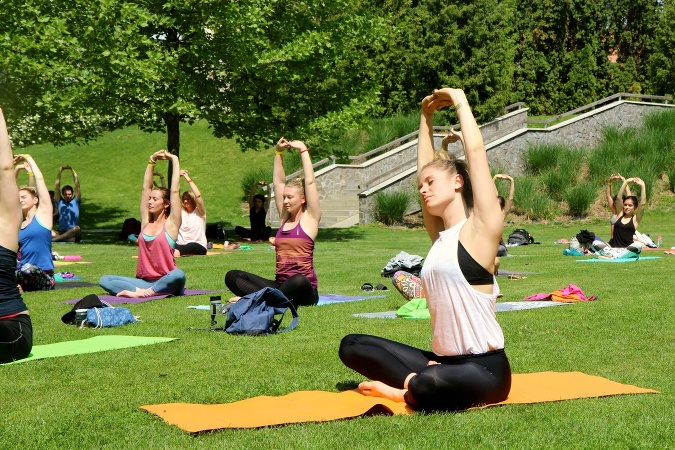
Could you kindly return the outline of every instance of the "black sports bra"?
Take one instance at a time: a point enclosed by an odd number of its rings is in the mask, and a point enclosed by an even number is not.
[[[457,255],[459,267],[462,273],[470,285],[484,285],[493,284],[493,274],[490,273],[473,258],[464,247],[461,242],[458,241],[458,246]]]

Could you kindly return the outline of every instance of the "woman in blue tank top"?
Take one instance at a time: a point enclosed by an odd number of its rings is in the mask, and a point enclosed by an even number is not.
[[[0,188],[4,194],[0,196],[0,229],[0,364],[9,362],[27,357],[32,349],[32,325],[28,309],[23,300],[19,291],[16,275],[16,254],[18,247],[18,238],[19,230],[22,220],[21,208],[19,204],[19,194],[14,173],[12,155],[9,138],[3,114],[0,109]]]
[[[43,176],[38,166],[31,156],[27,154],[15,156],[14,163],[25,161],[30,170],[29,177],[34,179],[35,187],[22,185],[19,189],[19,200],[23,216],[23,220],[19,234],[19,245],[17,278],[20,286],[25,291],[50,290],[54,288],[54,266],[52,256],[52,239],[51,230],[53,226],[53,205]]]

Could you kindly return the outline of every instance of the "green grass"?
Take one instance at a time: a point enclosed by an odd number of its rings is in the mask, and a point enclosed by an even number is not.
[[[529,224],[525,227],[541,244],[509,249],[512,257],[502,258],[502,270],[537,272],[521,280],[498,279],[505,301],[515,301],[534,293],[549,292],[573,283],[600,301],[538,310],[498,313],[506,338],[508,354],[515,374],[539,371],[579,371],[661,391],[660,395],[621,396],[530,405],[515,405],[451,414],[419,414],[409,417],[377,417],[246,430],[226,430],[192,436],[139,409],[140,405],[173,402],[219,403],[236,401],[258,395],[278,395],[312,389],[332,391],[363,378],[342,365],[336,353],[341,338],[348,333],[370,333],[428,349],[431,335],[428,321],[356,319],[352,313],[392,310],[403,304],[403,298],[392,289],[384,299],[300,309],[299,328],[283,335],[253,338],[191,330],[187,328],[208,326],[209,312],[187,309],[187,305],[208,304],[209,296],[175,298],[128,306],[143,322],[109,330],[78,329],[62,324],[59,317],[71,308],[61,302],[102,291],[95,287],[25,294],[35,328],[35,344],[46,344],[106,334],[177,337],[180,341],[103,353],[57,358],[0,367],[2,418],[0,425],[0,448],[194,449],[226,448],[362,448],[668,448],[675,433],[671,412],[675,409],[675,310],[672,306],[672,276],[675,257],[626,264],[584,264],[562,255],[563,246],[551,244],[587,228],[606,239],[609,229],[608,222],[584,220],[566,224]],[[320,231],[315,256],[320,292],[356,295],[364,282],[390,284],[378,275],[382,267],[401,250],[425,256],[431,244],[425,231],[372,226]],[[274,270],[274,253],[264,244],[253,244],[253,251],[238,251],[227,255],[178,259],[178,265],[187,272],[188,288],[223,288],[223,274],[235,267],[271,277]],[[87,233],[83,244],[54,245],[60,254],[78,254],[95,264],[65,266],[90,283],[107,273],[134,276],[136,247],[114,242],[114,235]],[[666,211],[646,210],[643,230],[662,236],[666,246],[675,245],[671,204]],[[504,237],[517,226],[508,226]]]

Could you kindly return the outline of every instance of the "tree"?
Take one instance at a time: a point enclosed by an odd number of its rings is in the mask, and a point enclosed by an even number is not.
[[[671,0],[664,0],[659,24],[654,39],[654,51],[649,60],[650,85],[654,94],[666,95],[667,94],[675,96],[675,29],[673,25],[675,22],[675,1]]]
[[[382,51],[373,57],[372,72],[380,74],[382,87],[382,103],[386,113],[405,112],[418,109],[421,99],[435,88],[446,86],[454,86],[464,88],[479,120],[490,120],[509,102],[514,67],[513,62],[515,49],[514,2],[493,0],[439,2],[435,0],[382,0],[376,6],[387,20],[392,31]]]
[[[296,136],[309,129],[329,126],[319,119],[330,115],[337,121],[352,122],[367,114],[379,89],[364,73],[355,70],[371,45],[376,45],[381,35],[380,21],[356,0],[297,0],[253,0],[241,1],[219,0],[149,0],[142,2],[115,0],[84,2],[77,0],[28,1],[5,0],[0,15],[0,95],[10,118],[21,117],[21,124],[12,123],[15,139],[25,142],[47,140],[57,144],[90,139],[103,131],[134,124],[146,131],[166,131],[168,149],[178,155],[180,146],[179,123],[204,119],[210,122],[217,136],[237,137],[244,149],[275,141],[280,134],[291,133]]]

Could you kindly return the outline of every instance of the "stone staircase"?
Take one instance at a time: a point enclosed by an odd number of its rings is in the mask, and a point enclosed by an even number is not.
[[[600,141],[603,129],[608,126],[624,127],[641,125],[644,116],[652,111],[674,107],[666,97],[644,96],[644,100],[666,101],[662,104],[624,99],[627,94],[616,94],[609,97],[553,118],[557,119],[569,114],[570,118],[551,126],[545,124],[543,128],[528,128],[527,108],[519,108],[480,126],[491,166],[515,175],[522,173],[525,165],[523,153],[529,146],[545,143],[561,143],[582,148],[591,148]],[[315,171],[322,211],[321,228],[338,228],[373,222],[372,211],[376,192],[416,191],[416,169],[417,133],[412,133],[382,147],[354,158],[354,164],[332,164]],[[434,139],[437,149],[449,127],[435,127]],[[268,215],[273,228],[280,225],[276,208],[273,201]],[[460,144],[456,143],[448,150],[458,156],[462,154]],[[419,209],[419,204],[411,199],[408,213]]]

